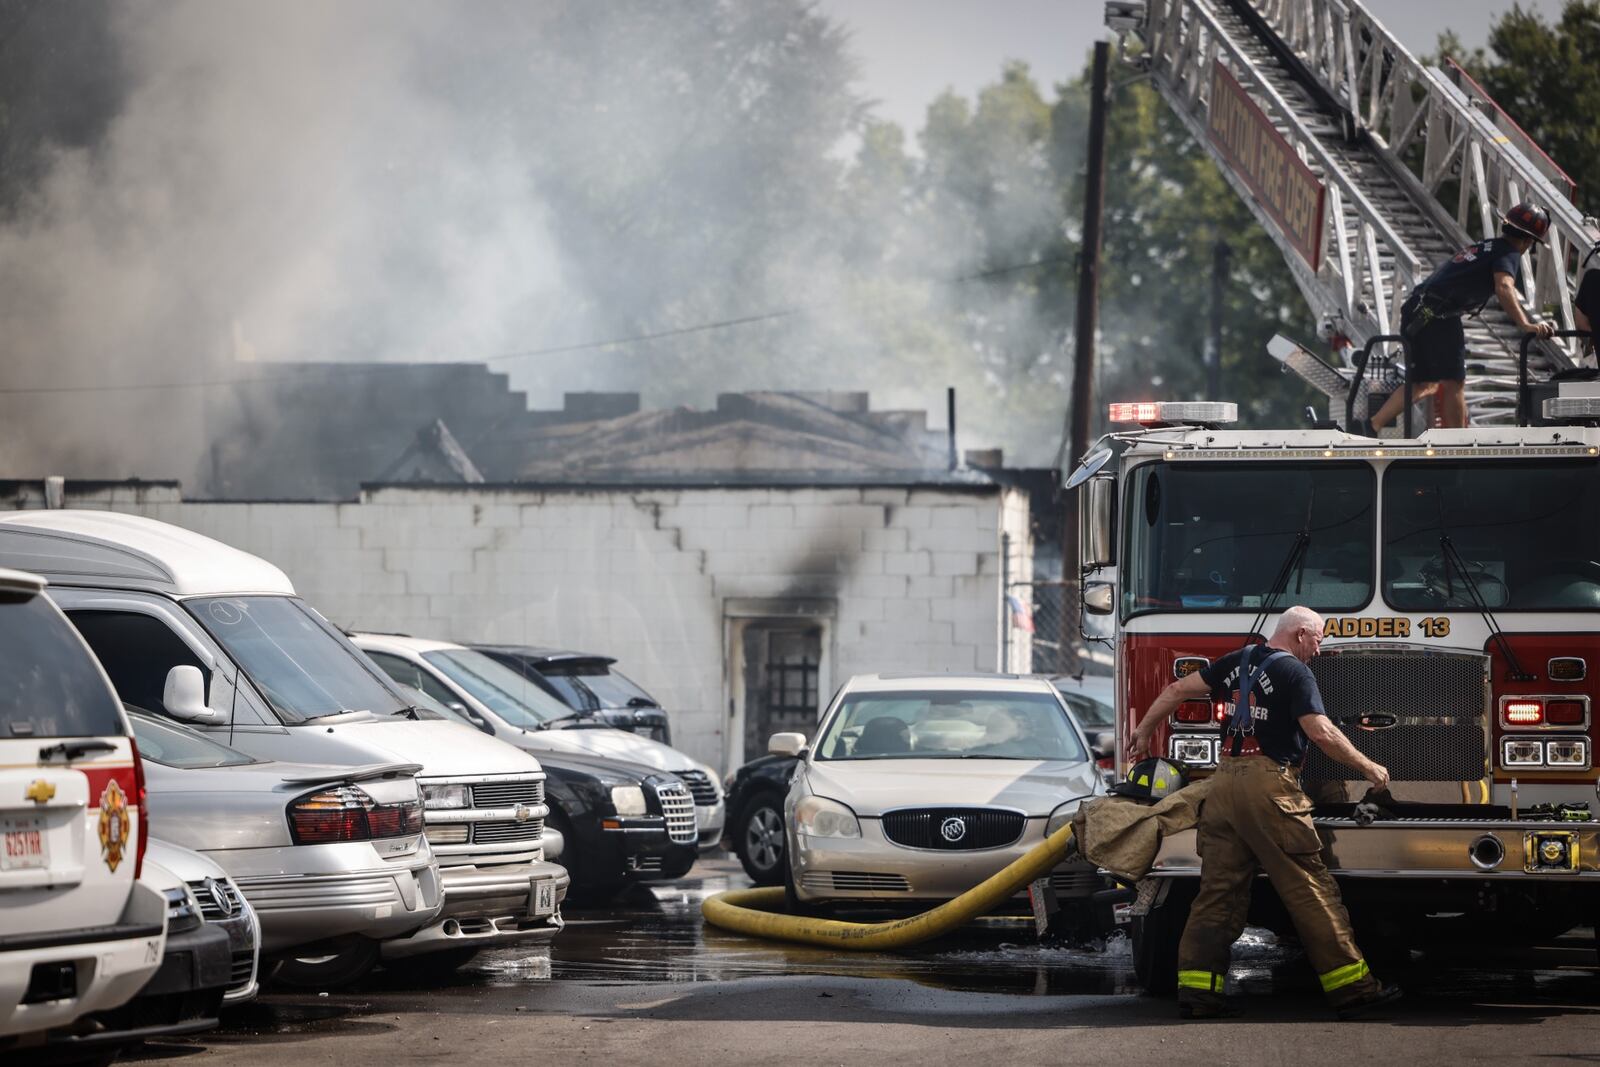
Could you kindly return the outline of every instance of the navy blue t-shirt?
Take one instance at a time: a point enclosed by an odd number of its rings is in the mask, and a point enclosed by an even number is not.
[[[1521,256],[1505,237],[1495,237],[1467,247],[1436,269],[1434,273],[1417,286],[1416,292],[1427,297],[1437,312],[1446,315],[1458,315],[1477,310],[1494,295],[1494,274],[1507,273],[1516,281],[1520,278]]]
[[[1242,755],[1257,750],[1276,761],[1298,765],[1304,762],[1308,741],[1298,722],[1303,715],[1326,715],[1315,678],[1307,667],[1294,657],[1286,653],[1273,657],[1257,675],[1251,698],[1251,708],[1254,734],[1246,734]],[[1215,660],[1198,673],[1211,688],[1214,698],[1236,701],[1242,649]],[[1251,659],[1252,669],[1259,668],[1271,650],[1257,645]],[[1231,738],[1226,719],[1223,724],[1223,754],[1232,752]]]

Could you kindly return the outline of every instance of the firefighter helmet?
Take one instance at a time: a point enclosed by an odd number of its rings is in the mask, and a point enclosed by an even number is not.
[[[1110,787],[1110,794],[1153,801],[1164,798],[1187,784],[1187,776],[1179,765],[1160,758],[1146,758],[1129,769],[1127,779]]]
[[[1502,220],[1504,226],[1514,230],[1542,244],[1545,242],[1550,223],[1550,217],[1545,210],[1530,203],[1524,202],[1516,205],[1507,211]]]

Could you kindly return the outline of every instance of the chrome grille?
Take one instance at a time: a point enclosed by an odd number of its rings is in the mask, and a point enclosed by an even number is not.
[[[682,770],[672,772],[687,785],[696,805],[701,806],[715,805],[719,798],[717,789],[705,773],[697,770]]]
[[[1475,653],[1351,649],[1326,652],[1309,661],[1328,715],[1361,753],[1388,768],[1396,782],[1455,782],[1481,779],[1486,772],[1486,746],[1488,657]],[[1359,781],[1361,774],[1334,762],[1313,745],[1306,760],[1305,777],[1308,781]],[[1370,723],[1390,724],[1375,729],[1362,727],[1357,721],[1364,715]]]
[[[531,819],[524,822],[493,822],[472,824],[472,842],[477,843],[498,843],[514,841],[522,841],[537,842],[542,836],[544,819]]]
[[[1089,895],[1104,888],[1104,882],[1094,868],[1085,868],[1057,870],[1050,875],[1051,888],[1059,895],[1070,896],[1082,896]]]
[[[664,867],[663,858],[658,855],[637,855],[628,857],[627,865],[631,870],[642,873],[660,873]]]
[[[801,887],[812,891],[853,892],[910,892],[911,886],[907,879],[899,874],[872,872],[829,872],[807,871],[801,877]]]
[[[515,780],[475,783],[470,786],[472,808],[479,809],[510,808],[520,805],[544,804],[544,782],[540,780],[525,780]]]
[[[911,809],[887,813],[881,817],[884,834],[892,842],[906,847],[947,851],[965,851],[1001,847],[1019,840],[1026,825],[1025,815],[993,808],[941,808]]]
[[[213,895],[210,884],[212,880],[203,879],[187,882],[199,904],[202,917],[207,921],[219,921],[239,915],[243,909],[243,899],[235,887],[223,880],[215,880],[216,891],[228,902],[229,907],[225,909]]]
[[[665,820],[669,838],[676,843],[687,843],[697,841],[698,831],[694,800],[689,791],[681,782],[662,783],[658,781],[653,784]]]

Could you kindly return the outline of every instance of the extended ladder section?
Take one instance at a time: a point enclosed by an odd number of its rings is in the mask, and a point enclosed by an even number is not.
[[[1109,0],[1106,21],[1119,36],[1123,61],[1142,69],[1276,242],[1339,360],[1332,366],[1302,351],[1284,362],[1330,398],[1333,414],[1342,420],[1356,354],[1370,338],[1399,333],[1400,307],[1413,287],[1461,247],[1498,232],[1502,213],[1524,199],[1545,207],[1553,220],[1547,243],[1523,258],[1522,286],[1526,306],[1571,330],[1575,274],[1596,237],[1570,199],[1572,183],[1462,70],[1424,66],[1356,0]],[[1478,317],[1464,320],[1468,350],[1466,394],[1474,424],[1510,423],[1516,415],[1520,334],[1492,299]],[[1530,364],[1536,378],[1576,365],[1578,349],[1573,341],[1534,344]],[[1400,346],[1384,342],[1373,357],[1385,392],[1394,383]],[[1361,384],[1354,413],[1364,426],[1367,386]]]

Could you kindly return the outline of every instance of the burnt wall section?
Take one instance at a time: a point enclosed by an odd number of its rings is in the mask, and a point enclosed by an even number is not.
[[[337,625],[459,640],[563,646],[615,655],[622,668],[663,701],[673,718],[674,744],[721,768],[730,752],[723,607],[732,600],[813,600],[834,606],[828,655],[835,684],[856,673],[995,670],[1000,657],[1001,535],[1027,536],[1027,494],[995,486],[882,488],[522,488],[463,486],[369,488],[349,503],[185,502],[175,484],[66,483],[66,507],[123,510],[180,525],[266,558],[286,570],[301,594]],[[0,509],[43,507],[42,482],[6,482]]]

